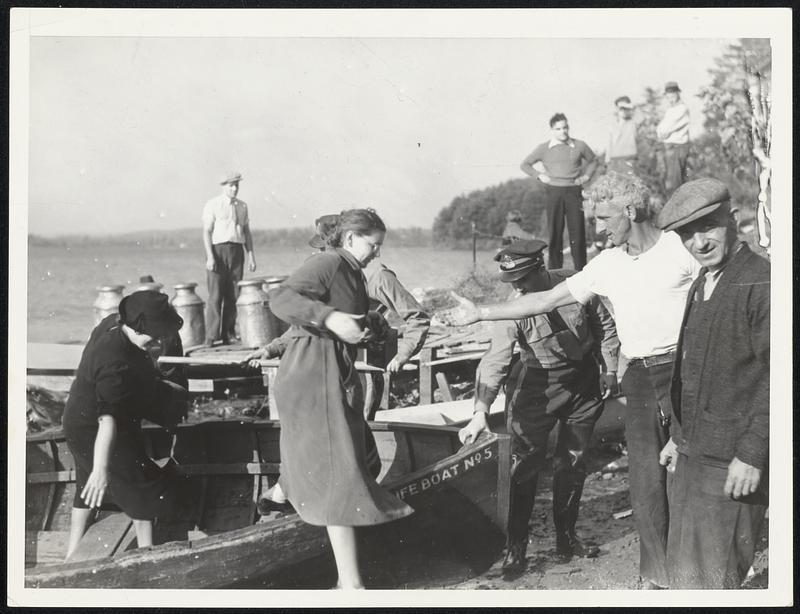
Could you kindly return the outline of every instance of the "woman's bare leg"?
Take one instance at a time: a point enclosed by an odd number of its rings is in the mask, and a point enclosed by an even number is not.
[[[355,528],[346,526],[327,526],[327,530],[336,562],[338,574],[337,588],[348,589],[364,589],[358,566]]]
[[[72,510],[70,524],[70,532],[68,542],[67,552],[65,558],[65,562],[70,559],[87,528],[88,523],[93,511],[91,508],[79,508],[73,507]]]
[[[134,520],[133,521],[137,539],[137,547],[149,547],[153,545],[153,522],[150,520]]]

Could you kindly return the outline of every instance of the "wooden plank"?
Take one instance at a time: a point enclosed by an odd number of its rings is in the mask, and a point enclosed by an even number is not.
[[[446,375],[442,372],[436,373],[436,378],[440,392],[445,402],[452,402],[454,399]]]
[[[391,372],[386,371],[383,375],[384,384],[381,396],[380,408],[387,409],[389,408],[390,394],[391,384],[393,376]]]
[[[99,520],[90,526],[84,535],[70,558],[69,562],[74,562],[106,557],[111,557],[114,553],[132,524],[132,520],[124,513],[118,512],[109,515]]]
[[[136,541],[136,532],[132,522],[131,525],[121,539],[113,555],[115,558],[121,556],[132,547],[132,546]]]
[[[76,474],[75,470],[67,470],[63,471],[50,471],[33,473],[29,473],[26,477],[27,483],[34,484],[68,482],[74,482],[76,478]]]
[[[383,410],[376,413],[376,421],[381,422],[435,425],[463,425],[471,419],[474,406],[474,401],[470,398],[457,401],[427,404],[404,408],[397,408],[389,410]],[[505,406],[505,395],[499,394],[490,408],[490,415],[502,414]]]
[[[69,531],[26,531],[25,550],[25,566],[31,566],[63,563],[67,549],[69,537]]]
[[[435,357],[435,350],[428,348],[423,348],[420,353],[419,382],[419,386],[420,400],[421,404],[431,404],[433,401],[433,391],[434,387],[432,371],[430,364]]]
[[[485,351],[481,351],[477,352],[471,352],[458,355],[452,355],[446,358],[442,358],[420,363],[420,367],[427,367],[438,366],[440,365],[481,359],[485,353]]]

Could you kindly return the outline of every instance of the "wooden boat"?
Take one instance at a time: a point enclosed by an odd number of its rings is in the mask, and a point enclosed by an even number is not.
[[[156,459],[174,456],[182,477],[181,509],[155,523],[155,547],[137,549],[131,520],[120,511],[103,510],[84,536],[72,561],[63,564],[75,481],[74,465],[61,430],[29,435],[27,445],[26,522],[26,586],[65,588],[214,588],[232,586],[256,578],[278,577],[288,567],[327,554],[328,542],[324,528],[304,524],[296,513],[259,515],[256,508],[257,497],[276,481],[279,471],[279,423],[265,420],[214,421],[181,424],[174,439],[161,427],[145,427],[149,455]],[[377,480],[415,508],[415,513],[402,520],[358,531],[364,546],[362,564],[372,565],[417,542],[434,540],[445,534],[460,536],[484,534],[499,544],[506,529],[509,486],[509,438],[494,433],[462,449],[456,427],[376,422],[372,426],[383,467]]]

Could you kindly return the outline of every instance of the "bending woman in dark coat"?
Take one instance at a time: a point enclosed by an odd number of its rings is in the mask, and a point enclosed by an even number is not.
[[[333,249],[311,256],[271,297],[270,305],[275,315],[293,325],[286,335],[287,347],[281,360],[275,384],[277,401],[281,414],[281,486],[300,517],[309,524],[326,526],[336,561],[340,588],[364,588],[358,567],[354,526],[379,524],[407,516],[414,510],[377,484],[367,469],[362,393],[355,367],[356,344],[364,338],[373,316],[368,314],[369,302],[362,268],[378,254],[385,235],[385,225],[372,209],[354,209],[342,212],[338,227],[328,240]]]
[[[106,496],[133,520],[139,547],[152,546],[152,522],[171,502],[170,475],[153,462],[145,452],[141,423],[144,418],[165,426],[176,424],[185,412],[185,390],[176,384],[163,380],[149,352],[180,329],[182,321],[164,294],[154,291],[138,291],[122,299],[118,314],[109,315],[94,329],[83,352],[64,412],[63,425],[67,443],[76,463],[76,491],[74,496],[67,559],[71,557],[86,529],[93,508],[99,508]]]

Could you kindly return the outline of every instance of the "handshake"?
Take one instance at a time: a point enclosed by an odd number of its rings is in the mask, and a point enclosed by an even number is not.
[[[434,321],[446,326],[466,326],[477,322],[481,319],[479,308],[471,301],[451,291],[451,297],[457,301],[457,306],[436,312],[433,317]]]

